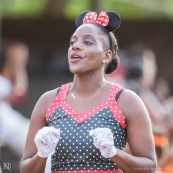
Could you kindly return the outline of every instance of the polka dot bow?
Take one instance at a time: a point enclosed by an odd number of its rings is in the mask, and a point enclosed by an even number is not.
[[[97,19],[97,13],[95,12],[88,12],[85,16],[83,20],[83,23],[92,22],[97,23],[103,26],[107,26],[109,23],[109,17],[106,12],[102,11],[98,17]]]

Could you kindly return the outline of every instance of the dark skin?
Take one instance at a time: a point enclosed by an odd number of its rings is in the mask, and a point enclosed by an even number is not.
[[[86,24],[79,27],[75,32],[71,38],[68,54],[69,66],[72,73],[74,73],[74,79],[67,96],[66,100],[77,112],[84,113],[106,100],[109,92],[113,84],[104,79],[104,71],[105,67],[112,57],[112,52],[106,49],[105,41],[108,44],[107,38],[103,36],[102,31],[96,26],[92,24]],[[156,167],[156,159],[150,121],[148,113],[144,105],[138,96],[133,92],[128,90],[124,90],[119,99],[118,104],[120,107],[126,118],[127,124],[127,131],[129,146],[132,154],[129,154],[125,151],[117,150],[117,154],[111,158],[119,167],[122,171],[130,173],[141,172],[141,168],[148,168],[148,170],[142,170],[143,173],[149,172],[152,173]],[[42,95],[38,101],[33,111],[31,118],[30,127],[26,144],[25,152],[21,161],[20,167],[21,173],[30,173],[30,169],[34,173],[43,173],[45,167],[46,159],[38,157],[36,146],[34,142],[34,138],[38,130],[46,125],[45,112],[55,97],[57,90],[57,88]],[[71,96],[72,92],[78,98],[82,99],[83,101],[76,100]],[[80,57],[80,59],[73,60],[73,55]],[[93,98],[92,96],[100,89],[100,91]],[[89,98],[92,99],[85,100]]]

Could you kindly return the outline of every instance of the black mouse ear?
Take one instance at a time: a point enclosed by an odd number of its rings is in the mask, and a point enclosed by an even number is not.
[[[87,11],[85,11],[79,14],[76,19],[75,22],[75,26],[78,27],[83,24],[83,20],[85,16],[89,11],[88,9]]]
[[[119,27],[121,23],[121,19],[119,14],[115,12],[107,12],[107,14],[109,17],[109,23],[107,27],[106,25],[106,27],[109,32],[116,31],[114,30],[118,29],[118,27]]]

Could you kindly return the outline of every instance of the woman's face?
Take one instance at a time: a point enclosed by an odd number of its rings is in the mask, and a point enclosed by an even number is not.
[[[88,72],[97,71],[104,68],[103,59],[105,59],[106,54],[104,50],[104,46],[103,46],[106,40],[106,35],[105,37],[100,29],[100,28],[92,24],[86,24],[81,26],[75,31],[70,40],[70,46],[68,52],[68,58],[70,70],[73,73],[79,74],[83,74]]]

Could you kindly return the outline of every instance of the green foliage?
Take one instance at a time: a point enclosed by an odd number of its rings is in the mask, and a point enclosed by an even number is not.
[[[156,19],[173,19],[173,1],[171,0],[163,0],[165,1],[159,0],[147,0],[143,1],[135,0],[109,0],[109,2],[104,0],[100,0],[101,2],[101,8],[104,9],[106,10],[104,11],[109,11],[113,10],[118,12],[120,13],[122,18],[129,20]]]
[[[157,20],[164,19],[170,20],[168,19],[173,19],[173,0],[147,0],[143,1],[137,0],[95,0],[98,4],[99,2],[99,7],[100,11],[112,11],[110,10],[116,11],[120,14],[122,18],[129,20],[149,20],[153,19]],[[88,1],[90,0],[82,0],[84,1],[78,0],[69,0],[66,5],[65,11],[65,15],[69,18],[75,18],[77,14],[78,14],[82,11],[88,9],[93,9],[92,6],[92,1],[94,1],[94,0]]]
[[[10,18],[20,18],[35,17],[39,17],[43,12],[45,8],[47,3],[48,3],[48,0],[33,0],[35,1],[29,0],[1,0],[1,12],[3,17]]]
[[[73,20],[81,12],[85,10],[91,10],[97,7],[94,7],[94,2],[98,4],[97,10],[104,11],[112,11],[110,10],[116,11],[120,14],[123,19],[132,20],[139,20],[162,19],[173,20],[173,0],[142,0],[144,1],[136,0],[33,0],[35,1],[29,0],[0,0],[1,2],[0,6],[2,13],[3,18],[37,18],[42,16],[47,13],[48,14],[52,13],[51,17],[52,16],[56,17],[56,14],[63,15],[67,18]],[[60,12],[57,4],[61,5],[63,10]],[[48,7],[52,6],[54,7],[53,9]]]
[[[66,4],[65,5],[64,10],[64,14],[68,19],[72,19],[72,20],[82,11],[86,10],[91,9],[92,2],[91,4],[91,1],[93,0],[68,0]]]

